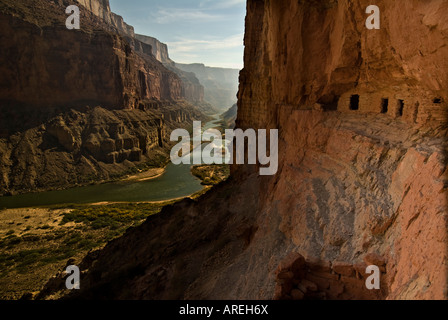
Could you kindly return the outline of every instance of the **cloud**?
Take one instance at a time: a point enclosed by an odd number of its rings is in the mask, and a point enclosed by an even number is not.
[[[205,0],[200,3],[200,7],[206,7],[210,9],[224,9],[231,8],[236,6],[240,6],[244,4],[246,4],[246,0],[232,0],[218,1],[218,2],[214,0]]]
[[[243,47],[243,34],[238,34],[224,38],[207,40],[201,39],[184,39],[177,41],[173,41],[168,43],[171,52],[177,53],[186,53],[202,51],[215,50],[222,50]]]
[[[174,7],[159,7],[157,11],[152,14],[152,19],[157,23],[162,24],[175,23],[180,21],[195,22],[214,22],[224,20],[229,18],[229,14],[227,11],[227,16],[222,10],[244,5],[245,6],[246,0],[227,0],[223,1],[209,0],[204,0],[196,4],[196,8]]]
[[[209,66],[242,69],[243,34],[235,35],[220,39],[184,39],[177,41],[168,42],[170,57],[177,62],[186,63],[204,63]]]
[[[215,22],[223,19],[224,16],[217,14],[205,12],[204,10],[193,9],[175,8],[160,8],[156,13],[152,15],[152,19],[157,23],[162,24],[178,23],[179,21],[196,22],[204,23],[205,22]]]
[[[137,27],[138,32],[151,35],[157,37],[168,45],[171,58],[175,61],[188,63],[199,62],[206,62],[210,65],[217,66],[232,66],[240,67],[242,63],[245,4],[246,0],[177,0],[169,1],[155,0],[150,12],[146,13]]]

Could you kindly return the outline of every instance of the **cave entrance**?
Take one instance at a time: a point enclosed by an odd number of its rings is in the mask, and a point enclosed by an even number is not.
[[[397,107],[397,115],[398,117],[402,117],[404,112],[404,100],[398,100]]]
[[[350,110],[359,110],[359,97],[360,99],[359,95],[352,95],[350,99]]]
[[[329,94],[330,95],[325,95],[318,100],[317,102],[322,105],[323,112],[324,111],[337,111],[338,107],[338,104],[340,97],[335,95]]]
[[[441,98],[435,98],[434,100],[433,98],[433,103],[436,104],[441,104],[442,100]]]
[[[381,104],[381,113],[386,114],[388,111],[389,99],[385,98],[383,98]]]

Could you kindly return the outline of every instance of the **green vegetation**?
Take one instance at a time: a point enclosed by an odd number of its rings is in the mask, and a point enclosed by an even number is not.
[[[61,224],[62,226],[70,222],[81,223],[95,230],[108,228],[114,230],[118,229],[123,226],[127,226],[134,225],[141,222],[149,216],[158,213],[166,203],[162,204],[144,203],[128,203],[124,204],[119,204],[99,206],[82,206],[64,214]]]
[[[202,180],[202,184],[210,186],[217,185],[223,181],[227,180],[230,175],[230,169],[229,165],[196,165],[191,168],[192,174]]]
[[[96,206],[90,205],[54,206],[48,209],[33,209],[44,213],[45,220],[32,220],[36,217],[19,214],[26,223],[23,227],[19,227],[15,224],[16,229],[0,233],[0,299],[19,299],[24,293],[38,291],[47,282],[50,277],[63,268],[69,259],[74,259],[75,264],[80,262],[89,251],[100,249],[108,242],[123,235],[129,227],[141,224],[148,216],[159,213],[164,206],[174,203],[174,200],[161,203],[122,203]],[[0,220],[0,227],[10,226],[10,220]],[[32,273],[33,277],[28,276]]]
[[[7,252],[0,253],[0,269],[5,277],[9,272],[15,271],[19,274],[29,273],[31,268],[34,270],[39,267],[68,260],[69,258],[73,257],[80,251],[87,251],[102,245],[104,241],[102,239],[94,241],[92,235],[86,235],[76,231],[71,231],[66,234],[43,235],[29,234],[22,236],[18,242],[11,242],[11,239],[6,241]],[[21,243],[19,250],[13,250],[15,245]],[[58,241],[57,246],[47,246],[51,243],[55,244],[54,241]],[[34,248],[32,249],[24,249],[26,248]]]

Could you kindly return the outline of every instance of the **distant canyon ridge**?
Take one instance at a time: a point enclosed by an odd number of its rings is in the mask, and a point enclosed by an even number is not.
[[[238,91],[238,79],[240,70],[236,69],[210,67],[200,63],[188,64],[177,63],[170,59],[168,51],[168,46],[157,39],[152,37],[136,34],[135,38],[144,43],[151,45],[153,49],[153,55],[168,68],[184,79],[189,79],[193,84],[199,82],[203,87],[203,99],[218,109],[223,112],[232,107],[237,102],[236,94]]]

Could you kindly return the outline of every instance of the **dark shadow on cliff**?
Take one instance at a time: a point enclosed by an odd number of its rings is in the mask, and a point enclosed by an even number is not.
[[[237,261],[249,247],[258,228],[256,224],[258,195],[256,184],[247,182],[237,183],[230,178],[196,200],[185,199],[164,208],[159,214],[149,217],[141,226],[127,230],[125,235],[111,242],[102,250],[93,252],[83,259],[80,268],[83,273],[81,290],[67,295],[62,299],[88,300],[93,299],[149,299],[153,300],[229,298],[233,289],[226,279],[235,279],[245,274],[249,265],[237,263],[234,267],[229,267]],[[36,299],[42,299],[60,290],[64,281],[64,274],[49,281]],[[221,269],[220,277],[214,279],[216,274]],[[253,177],[247,180],[253,182]],[[245,193],[251,196],[244,197]]]

